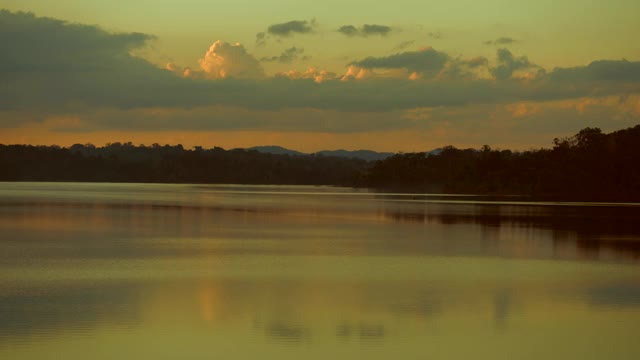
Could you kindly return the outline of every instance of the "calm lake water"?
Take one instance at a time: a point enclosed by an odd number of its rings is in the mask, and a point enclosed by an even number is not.
[[[487,199],[482,197],[385,194],[343,188],[288,186],[41,183],[0,183],[0,359],[501,359],[640,359],[640,206],[634,205],[527,202],[524,198]]]

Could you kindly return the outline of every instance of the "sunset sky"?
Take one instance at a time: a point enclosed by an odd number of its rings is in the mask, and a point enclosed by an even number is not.
[[[0,49],[0,143],[57,144],[124,142],[219,146],[226,148],[277,145],[303,151],[344,148],[386,151],[424,151],[450,144],[459,147],[478,147],[485,144],[503,148],[526,149],[551,146],[552,138],[570,135],[589,125],[611,131],[640,123],[640,1],[541,0],[537,1],[475,0],[436,2],[401,0],[386,2],[330,0],[235,1],[225,2],[199,0],[167,1],[135,0],[88,1],[84,0],[0,0]]]

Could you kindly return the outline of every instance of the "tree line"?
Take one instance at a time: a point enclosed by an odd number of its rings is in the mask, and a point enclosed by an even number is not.
[[[640,124],[634,127],[606,134],[597,128],[585,128],[573,136],[554,140],[552,148],[518,152],[507,150],[495,150],[486,145],[479,149],[458,149],[449,145],[436,155],[421,153],[398,154],[377,163],[369,169],[364,180],[366,186],[378,188],[453,193],[532,195],[539,197],[588,200],[640,200]]]
[[[109,182],[180,183],[294,184],[319,185],[337,185],[348,186],[353,184],[353,179],[369,167],[369,163],[363,160],[320,156],[296,156],[261,153],[254,150],[235,149],[227,150],[217,147],[206,149],[199,147],[187,150],[181,145],[162,145],[154,144],[149,146],[115,142],[99,147],[89,144],[76,144],[68,148],[56,146],[0,145],[0,181],[54,181]]]
[[[640,125],[606,134],[597,128],[585,128],[573,136],[553,140],[553,147],[526,151],[498,150],[486,145],[479,149],[459,149],[452,146],[445,147],[438,154],[420,153],[400,153],[386,159],[372,162],[359,159],[316,155],[290,155],[270,154],[241,149],[225,150],[219,147],[186,149],[181,145],[134,145],[130,143],[111,143],[99,148],[91,144],[77,144],[70,147],[21,145],[0,145],[0,181],[62,181],[194,183],[282,184],[331,185],[365,187],[384,190],[457,193],[530,195],[541,197],[583,200],[609,200],[640,201]]]

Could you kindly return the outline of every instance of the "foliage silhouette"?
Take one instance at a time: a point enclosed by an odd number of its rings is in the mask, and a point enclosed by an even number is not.
[[[374,163],[359,159],[316,155],[300,155],[270,154],[241,149],[225,150],[220,147],[184,149],[182,145],[166,145],[136,146],[131,143],[111,143],[99,148],[91,144],[76,144],[68,148],[56,146],[0,145],[0,181],[76,181],[101,182],[215,183],[336,185],[374,188],[383,190],[458,193],[525,195],[547,198],[594,200],[640,201],[640,124],[634,127],[606,134],[597,128],[585,128],[572,137],[553,139],[553,148],[518,152],[507,150],[496,150],[487,145],[479,149],[458,149],[452,146],[445,147],[434,153],[401,153]]]
[[[519,152],[507,150],[494,150],[485,144],[480,150],[468,149],[461,150],[451,146],[446,147],[437,155],[422,153],[399,154],[374,164],[363,180],[363,185],[378,188],[454,193],[533,195],[540,197],[591,200],[640,200],[640,124],[634,127],[605,134],[598,128],[585,128],[572,137],[553,140],[554,148]]]
[[[187,150],[181,145],[172,146],[168,145],[136,146],[131,143],[123,143],[116,142],[99,147],[89,144],[84,145],[76,144],[67,149],[56,146],[0,145],[0,180],[9,181],[55,181],[181,183],[216,183],[349,185],[353,184],[354,178],[365,171],[369,164],[363,160],[309,155],[305,156],[276,155],[238,149],[227,151],[218,147],[207,149],[197,147]]]

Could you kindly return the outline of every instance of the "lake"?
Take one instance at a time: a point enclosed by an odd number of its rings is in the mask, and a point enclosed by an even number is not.
[[[526,198],[376,193],[361,189],[301,186],[50,183],[0,183],[0,359],[531,359],[640,359],[640,204],[556,203],[533,202]]]

